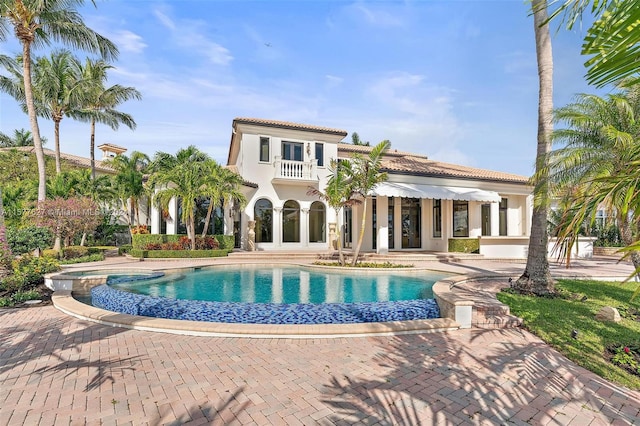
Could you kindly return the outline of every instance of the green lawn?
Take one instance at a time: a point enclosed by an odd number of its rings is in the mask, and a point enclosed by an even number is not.
[[[637,347],[640,343],[640,319],[626,313],[630,311],[640,310],[640,296],[630,303],[630,297],[639,284],[632,282],[624,284],[607,282],[574,280],[560,280],[556,286],[562,297],[550,298],[542,298],[513,294],[507,291],[497,294],[498,300],[510,306],[512,314],[523,318],[525,327],[558,350],[574,362],[607,379],[634,389],[640,389],[640,377],[629,373],[623,369],[610,363],[605,357],[605,348],[612,344]],[[595,321],[596,313],[604,306],[617,307],[623,317],[621,323]],[[577,339],[572,337],[572,330],[578,330]]]

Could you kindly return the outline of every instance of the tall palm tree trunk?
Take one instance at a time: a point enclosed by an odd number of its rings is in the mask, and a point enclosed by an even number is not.
[[[533,212],[527,262],[524,272],[514,284],[514,288],[521,292],[542,295],[555,293],[554,282],[550,274],[547,256],[548,234],[547,224],[548,216],[548,173],[547,169],[548,157],[551,147],[551,136],[553,128],[553,66],[552,47],[548,24],[547,0],[533,0],[534,24],[539,81],[538,129]]]
[[[38,202],[46,200],[46,170],[44,153],[34,103],[31,73],[31,56],[30,43],[23,40],[23,72],[25,96],[26,103],[34,144],[34,150],[37,162],[38,172]]]
[[[363,203],[363,209],[361,222],[358,239],[355,250],[354,249],[354,254],[352,262],[352,266],[356,265],[361,247],[365,232],[366,222],[367,200],[366,196]]]
[[[90,158],[91,176],[92,180],[95,180],[96,176],[95,165],[95,119],[92,118],[91,123],[90,147]]]
[[[637,240],[634,237],[634,230],[628,218],[623,216],[624,215],[619,215],[618,220],[620,224],[620,234],[622,242],[627,246],[631,245]],[[638,278],[640,278],[640,252],[636,251],[631,251],[629,254],[634,267],[636,269]]]
[[[60,136],[59,132],[60,124],[60,120],[56,119],[54,122],[54,127],[55,149],[55,159],[56,173],[57,175],[61,173],[61,169],[60,146]]]
[[[191,250],[195,250],[196,248],[195,224],[195,215],[192,211],[192,213],[189,218],[189,227],[191,230],[190,236],[191,240]]]
[[[335,209],[336,217],[336,236],[337,240],[336,241],[338,250],[339,258],[339,262],[340,266],[345,266],[345,261],[343,252],[342,247],[342,233],[340,232],[341,226],[339,226],[340,221],[338,220],[340,212],[340,209]]]
[[[207,212],[207,216],[206,216],[204,225],[203,230],[201,236],[204,237],[206,236],[207,232],[210,222],[211,215],[213,211],[214,203],[213,197],[211,197],[210,200]]]

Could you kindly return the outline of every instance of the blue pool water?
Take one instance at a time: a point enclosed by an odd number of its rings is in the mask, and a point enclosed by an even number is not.
[[[349,274],[325,272],[289,267],[273,267],[239,268],[217,267],[185,273],[170,273],[160,278],[143,280],[113,280],[109,279],[108,283],[112,288],[138,294],[175,299],[226,302],[302,304],[382,302],[433,298],[432,287],[433,283],[447,275],[430,272],[416,276],[387,273],[366,274],[355,272]]]
[[[168,273],[162,278],[116,282],[108,280],[109,284],[96,286],[91,291],[91,304],[100,308],[125,314],[183,320],[251,324],[327,324],[402,321],[436,318],[440,317],[439,308],[432,294],[432,286],[435,281],[450,275],[433,272],[375,272],[352,270],[348,272],[324,272],[298,267],[219,266],[190,272]]]

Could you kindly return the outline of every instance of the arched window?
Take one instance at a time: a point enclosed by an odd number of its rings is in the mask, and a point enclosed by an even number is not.
[[[272,203],[266,199],[260,199],[254,204],[255,237],[256,243],[273,243],[273,210]]]
[[[289,200],[284,203],[282,215],[282,230],[283,242],[300,242],[300,208],[298,202],[291,200]]]
[[[322,243],[326,242],[326,232],[325,207],[320,201],[316,201],[311,204],[311,207],[309,213],[309,242],[318,242]]]

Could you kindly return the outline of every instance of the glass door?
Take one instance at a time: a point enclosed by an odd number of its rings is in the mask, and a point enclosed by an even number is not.
[[[343,231],[342,229],[343,235],[343,248],[352,248],[352,227],[353,213],[351,207],[346,207],[344,210],[344,216]]]

